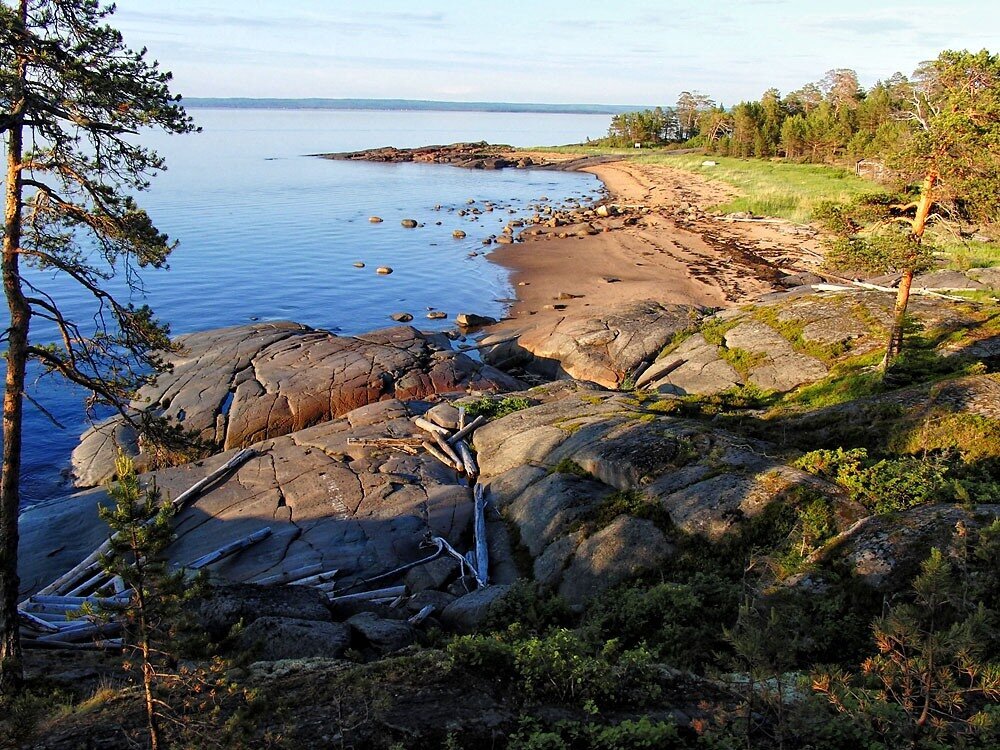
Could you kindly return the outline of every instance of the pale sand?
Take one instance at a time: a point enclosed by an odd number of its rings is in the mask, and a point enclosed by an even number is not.
[[[489,254],[491,260],[512,270],[518,301],[511,307],[509,319],[491,328],[491,333],[523,332],[529,329],[549,330],[563,318],[574,316],[598,317],[613,306],[629,300],[650,299],[666,303],[682,303],[718,308],[741,304],[777,288],[774,282],[785,271],[799,270],[818,260],[819,244],[811,231],[786,224],[731,223],[685,208],[685,204],[702,210],[726,200],[733,193],[728,187],[675,168],[623,160],[583,168],[599,177],[608,189],[612,204],[648,207],[635,226],[623,226],[622,219],[610,218],[592,222],[602,233],[582,238],[529,237],[526,242],[503,246]],[[557,300],[560,293],[582,295],[579,299]],[[546,305],[566,305],[565,310],[546,309]],[[608,277],[621,280],[609,284]]]

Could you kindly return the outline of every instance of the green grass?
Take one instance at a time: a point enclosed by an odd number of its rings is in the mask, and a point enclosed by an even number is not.
[[[782,218],[797,222],[809,222],[820,203],[827,201],[846,202],[858,195],[882,191],[878,186],[857,176],[845,169],[823,165],[790,163],[778,161],[695,155],[673,155],[668,152],[648,152],[635,157],[638,162],[676,167],[696,174],[710,181],[722,182],[736,189],[739,195],[729,202],[715,206],[713,210],[723,213],[749,211],[755,215]],[[704,167],[701,163],[707,160],[718,162],[716,167]]]
[[[811,221],[815,210],[823,201],[848,202],[857,195],[884,192],[877,184],[862,179],[847,169],[825,165],[792,163],[778,160],[745,159],[686,153],[675,153],[670,149],[621,149],[587,144],[571,146],[545,147],[525,149],[558,154],[610,155],[626,156],[640,163],[673,167],[694,173],[710,181],[722,182],[736,189],[739,195],[730,201],[713,207],[718,213],[750,212],[755,215],[782,218],[804,223]],[[715,167],[701,166],[705,160],[716,161]],[[998,256],[990,265],[1000,262]],[[977,255],[977,262],[986,262]]]
[[[1000,243],[994,242],[990,243],[971,240],[963,240],[952,234],[938,231],[929,232],[929,242],[946,258],[946,268],[963,271],[975,268],[983,268],[1000,266]]]

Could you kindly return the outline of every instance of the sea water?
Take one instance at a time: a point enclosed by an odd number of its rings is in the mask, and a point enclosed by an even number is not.
[[[312,154],[391,146],[404,147],[478,140],[522,146],[574,143],[605,134],[610,117],[602,115],[288,110],[190,110],[204,132],[182,136],[151,135],[142,141],[166,157],[168,168],[139,199],[162,231],[181,242],[169,259],[169,269],[142,272],[142,291],[131,300],[149,304],[175,335],[260,320],[289,320],[350,335],[393,324],[390,314],[408,311],[420,329],[439,330],[453,326],[453,316],[464,311],[499,317],[513,294],[506,271],[487,260],[482,240],[544,197],[555,204],[570,199],[587,201],[597,196],[601,185],[589,174],[530,170],[481,171],[427,164],[380,164],[320,159]],[[54,378],[32,379],[30,394],[63,426],[57,427],[30,403],[26,405],[21,501],[26,505],[72,491],[66,477],[70,454],[88,423],[81,391]],[[56,275],[27,270],[28,279],[55,297],[69,318],[89,323],[95,312],[91,301],[79,288]],[[31,338],[38,343],[55,340],[55,330],[36,320]],[[426,319],[431,308],[449,313],[447,320]],[[409,230],[399,224],[404,217],[423,225]],[[393,268],[391,275],[375,274],[380,265]],[[451,236],[456,228],[467,233],[460,241]],[[381,216],[383,223],[369,223],[369,216]],[[124,294],[118,281],[110,287]]]

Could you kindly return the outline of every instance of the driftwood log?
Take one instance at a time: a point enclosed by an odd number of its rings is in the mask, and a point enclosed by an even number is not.
[[[92,576],[100,567],[99,558],[110,551],[112,540],[118,536],[115,534],[74,567],[38,592],[44,594],[64,593],[73,588],[73,584],[85,576]],[[249,448],[240,451],[222,466],[217,469],[172,500],[170,504],[176,512],[181,510],[209,485],[257,454],[255,450]],[[152,523],[154,519],[148,519],[147,524]]]
[[[195,560],[184,567],[193,570],[199,570],[233,555],[269,537],[272,532],[270,527],[265,527],[245,537],[229,543]]]

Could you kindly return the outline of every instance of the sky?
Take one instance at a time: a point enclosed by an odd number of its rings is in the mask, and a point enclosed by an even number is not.
[[[705,92],[724,105],[757,98],[772,85],[784,93],[821,78],[831,68],[852,68],[866,87],[899,71],[906,74],[944,49],[1000,50],[1000,4],[992,0],[910,0],[906,2],[783,0],[689,0],[685,2],[637,0],[500,0],[343,2],[339,0],[120,0],[113,21],[133,47],[143,47],[175,76],[173,90],[189,97],[390,98],[478,101],[670,105],[684,89]]]

